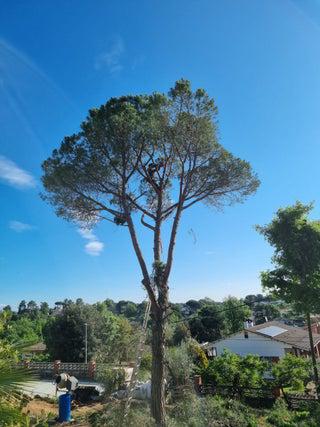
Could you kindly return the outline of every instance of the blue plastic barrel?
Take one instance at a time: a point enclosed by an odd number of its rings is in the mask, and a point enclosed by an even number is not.
[[[59,422],[67,422],[71,421],[71,394],[67,393],[60,396],[59,397]]]

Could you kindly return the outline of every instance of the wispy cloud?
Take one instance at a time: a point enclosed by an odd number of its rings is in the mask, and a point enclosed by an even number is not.
[[[73,103],[62,89],[42,70],[26,55],[21,51],[17,49],[6,41],[6,40],[0,37],[0,55],[1,59],[0,80],[0,84],[2,88],[6,85],[12,86],[12,81],[17,88],[19,82],[21,86],[21,76],[28,75],[33,77],[38,85],[42,82],[44,83],[46,88],[50,88],[56,95],[58,94],[61,99],[71,107],[76,110],[78,110],[77,106]]]
[[[98,241],[89,241],[85,246],[85,251],[90,255],[95,256],[99,256],[102,251],[104,247],[104,245],[102,242]]]
[[[98,70],[105,68],[107,68],[111,74],[117,73],[123,69],[123,66],[121,62],[122,57],[125,50],[124,42],[123,42],[122,38],[118,36],[111,41],[104,52],[100,53],[96,59],[95,64],[95,68]]]
[[[9,228],[14,231],[18,233],[19,233],[32,230],[36,228],[35,227],[29,224],[14,220],[13,220],[9,222]]]
[[[145,60],[145,55],[140,54],[135,57],[134,58],[132,62],[131,69],[134,71],[138,68],[142,66],[144,64]]]
[[[79,228],[81,229],[78,229],[79,234],[85,239],[90,240],[98,240],[92,231],[92,230],[84,228]]]
[[[86,243],[85,248],[86,253],[87,253],[92,256],[99,256],[103,250],[104,246],[104,245],[90,229],[84,228],[80,228],[79,230],[78,228],[78,232],[84,239],[88,240],[88,243]]]
[[[8,184],[20,188],[31,188],[36,186],[36,182],[33,176],[29,173],[18,166],[12,161],[3,156],[0,155],[0,178]]]
[[[209,251],[205,251],[204,254],[208,256],[211,256],[215,254],[215,252],[213,251],[207,250]]]

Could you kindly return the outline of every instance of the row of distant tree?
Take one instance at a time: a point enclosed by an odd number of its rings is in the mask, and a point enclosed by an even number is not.
[[[224,302],[216,302],[208,297],[198,300],[191,299],[184,303],[170,303],[171,313],[182,319],[188,319],[198,313],[203,307],[208,306],[222,307],[226,302],[233,303],[235,310],[239,310],[244,303],[252,312],[247,314],[249,316],[253,314],[255,318],[265,317],[270,318],[274,318],[279,316],[280,312],[275,303],[274,298],[260,294],[254,295],[248,295],[243,299],[238,299],[234,297],[227,297]],[[66,299],[62,301],[57,301],[51,308],[47,302],[42,302],[38,304],[33,300],[28,301],[22,300],[19,304],[16,312],[8,305],[2,309],[9,313],[14,321],[22,316],[26,316],[33,318],[44,316],[50,316],[62,311],[67,307],[73,304],[80,306],[85,303],[80,297],[74,301],[70,299]],[[112,314],[121,315],[131,320],[139,321],[143,316],[146,302],[138,303],[126,300],[121,300],[116,302],[111,299],[106,299],[103,303]],[[229,308],[232,310],[233,306]]]
[[[88,328],[88,356],[97,360],[104,361],[124,360],[132,358],[135,348],[135,343],[144,314],[146,302],[138,303],[122,300],[116,302],[110,299],[93,304],[87,304],[80,297],[75,301],[68,299],[56,302],[51,308],[46,301],[39,304],[32,300],[28,302],[22,299],[16,312],[8,306],[4,307],[1,314],[3,326],[0,333],[0,337],[11,343],[44,341],[47,346],[48,354],[42,357],[67,361],[84,361],[85,323]],[[228,297],[222,302],[216,302],[209,298],[197,300],[190,300],[184,303],[171,303],[169,320],[166,331],[167,345],[172,346],[178,345],[189,337],[193,337],[199,342],[214,341],[242,329],[245,319],[255,317],[257,322],[263,322],[267,319],[271,320],[280,316],[280,312],[275,303],[268,297],[257,295],[249,295],[243,299]]]

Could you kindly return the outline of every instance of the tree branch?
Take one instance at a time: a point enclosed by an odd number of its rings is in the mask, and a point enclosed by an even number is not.
[[[154,307],[158,308],[158,303],[156,299],[155,293],[152,287],[150,277],[147,268],[137,237],[134,225],[131,216],[129,212],[127,212],[127,221],[130,234],[133,246],[143,275],[143,280],[142,282],[149,296],[151,302]]]
[[[148,228],[152,230],[153,231],[155,231],[155,227],[152,226],[145,221],[144,220],[144,214],[142,215],[140,220],[143,225]]]
[[[144,215],[148,216],[154,220],[157,218],[151,213],[136,202],[136,199],[133,199],[130,195],[126,194],[126,197],[129,201],[131,203],[136,207],[136,209],[140,210]]]
[[[175,217],[173,223],[170,238],[168,250],[167,260],[164,275],[166,282],[168,279],[171,271],[173,259],[173,254],[176,241],[176,237],[179,223],[180,221],[184,199],[184,187],[183,189],[184,181],[184,166],[182,163],[182,169],[180,178],[179,195],[179,199]]]

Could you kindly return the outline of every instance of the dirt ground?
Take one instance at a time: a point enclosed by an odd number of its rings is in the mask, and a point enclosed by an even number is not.
[[[58,415],[58,403],[54,403],[48,402],[42,399],[34,398],[28,402],[28,404],[24,407],[23,412],[31,415],[38,416],[52,414],[53,418]],[[103,404],[99,402],[90,404],[76,407],[72,408],[72,413],[73,417],[77,417],[86,415],[92,412],[98,411],[103,408]]]
[[[58,415],[58,409],[57,404],[47,402],[43,400],[39,399],[33,399],[28,402],[28,403],[23,409],[24,413],[36,416],[44,415],[45,414],[46,415],[50,413],[54,415]]]

